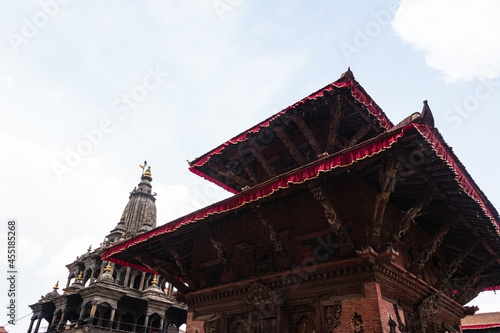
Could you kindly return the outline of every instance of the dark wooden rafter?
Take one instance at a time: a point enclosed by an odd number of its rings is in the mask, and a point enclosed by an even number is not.
[[[330,226],[333,230],[342,246],[350,251],[355,249],[354,245],[350,236],[340,220],[337,213],[333,207],[332,203],[327,197],[324,191],[320,185],[314,182],[309,182],[308,186],[313,195],[314,199],[324,208],[325,215]]]
[[[421,210],[431,202],[434,196],[437,191],[437,188],[430,187],[416,200],[414,204],[411,208],[407,210],[402,220],[398,229],[392,236],[384,245],[385,248],[390,248],[395,246],[402,238],[406,232],[410,227],[412,223],[415,223],[415,218],[421,215]]]
[[[463,302],[462,296],[463,296],[480,281],[479,278],[482,272],[488,268],[492,265],[496,263],[498,258],[495,256],[489,256],[489,257],[485,259],[482,263],[474,272],[469,278],[463,286],[459,289],[455,295],[455,298],[460,304],[462,300]]]
[[[472,243],[463,250],[460,253],[449,265],[445,273],[438,283],[436,283],[435,287],[440,290],[443,290],[450,280],[451,278],[461,266],[466,257],[468,257],[476,248],[480,243],[479,237],[476,242]]]
[[[457,223],[463,219],[463,216],[452,215],[440,228],[439,230],[432,238],[429,242],[423,249],[420,254],[416,259],[409,271],[415,273],[422,270],[427,262],[431,257],[437,250],[443,241],[445,236]]]
[[[383,221],[385,209],[389,201],[390,196],[394,190],[398,178],[396,177],[399,165],[399,161],[394,157],[390,155],[384,162],[382,167],[379,171],[379,180],[381,188],[380,193],[377,194],[375,201],[372,229],[371,230],[371,246],[376,249],[378,249],[380,241],[380,237],[383,225]]]
[[[251,167],[246,160],[239,150],[236,155],[236,157],[238,161],[241,165],[243,167],[252,183],[252,185],[256,185],[258,182],[257,178]]]
[[[296,115],[294,119],[294,120],[298,127],[304,135],[313,149],[316,154],[319,155],[323,153],[318,142],[308,126],[304,120],[301,115]]]
[[[278,235],[271,224],[268,219],[264,217],[261,206],[257,204],[251,205],[251,209],[253,213],[259,220],[263,225],[271,241],[276,252],[278,252],[284,259],[287,266],[291,266],[293,263],[290,257],[282,243]]]
[[[363,110],[353,101],[351,99],[344,96],[343,99],[343,101],[347,102],[354,110],[366,120],[369,126],[376,130],[377,133],[381,133],[381,130],[374,124],[372,119],[368,116],[364,110]]]
[[[305,159],[297,148],[286,133],[285,132],[283,126],[285,125],[281,125],[273,128],[274,133],[275,133],[297,163],[300,166],[304,165],[307,163]]]
[[[347,143],[346,142],[345,148],[349,148],[353,146],[370,131],[372,127],[370,125],[366,125],[360,129],[351,137]]]
[[[151,257],[143,254],[139,254],[136,252],[131,252],[132,257],[133,257],[145,266],[152,270],[157,272],[177,289],[182,293],[186,293],[190,290],[190,286],[187,286],[176,278],[175,276],[179,276],[180,272],[177,267],[173,264],[167,261],[160,259]]]
[[[172,256],[174,259],[175,263],[177,266],[182,275],[181,275],[188,285],[192,288],[197,288],[197,286],[194,281],[195,281],[192,277],[189,271],[185,262],[181,257],[177,251],[167,240],[163,240],[162,242],[168,251]]]
[[[247,180],[237,175],[233,172],[231,171],[227,171],[225,167],[224,167],[219,163],[220,164],[215,164],[211,162],[207,164],[209,168],[210,168],[216,172],[224,176],[229,178],[240,186],[240,188],[251,185],[251,183]]]
[[[462,304],[466,304],[468,303],[476,297],[480,292],[484,291],[485,288],[489,286],[489,281],[485,280],[481,281],[479,284],[473,288],[469,290],[461,297],[460,302]]]
[[[329,154],[333,153],[335,147],[337,143],[337,138],[339,133],[339,127],[342,110],[342,99],[339,95],[334,102],[334,103],[330,108],[330,112],[332,118],[329,125],[329,132],[325,151]]]
[[[218,258],[222,263],[226,269],[234,274],[236,279],[239,280],[239,274],[232,264],[227,254],[227,252],[222,243],[216,238],[215,234],[210,226],[209,226],[206,221],[204,223],[200,223],[200,227],[202,231],[207,237],[210,241],[217,252]]]
[[[260,149],[255,143],[252,138],[249,140],[249,146],[251,151],[260,163],[269,178],[274,178],[276,175],[275,171],[267,161]]]

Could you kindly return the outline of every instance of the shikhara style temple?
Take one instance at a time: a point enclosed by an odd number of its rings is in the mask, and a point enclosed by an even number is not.
[[[130,265],[124,266],[100,259],[106,247],[121,242],[136,235],[147,232],[156,227],[156,193],[152,193],[152,177],[150,168],[144,164],[140,184],[130,192],[129,201],[124,210],[120,220],[99,248],[93,250],[89,246],[88,251],[66,266],[70,272],[62,294],[58,293],[58,284],[36,303],[30,306],[33,312],[28,333],[61,331],[76,332],[107,332],[116,331],[143,332],[179,332],[179,327],[186,322],[186,305],[175,300],[175,290],[173,286],[154,272],[142,266]],[[43,320],[46,326],[40,326]]]
[[[461,332],[460,320],[478,309],[463,306],[484,290],[497,289],[500,284],[500,221],[498,213],[476,184],[435,127],[431,111],[425,101],[422,110],[394,125],[348,71],[339,79],[189,163],[191,171],[233,193],[232,197],[110,246],[102,257],[122,267],[141,267],[159,275],[177,289],[176,299],[187,304],[187,333],[240,332]]]

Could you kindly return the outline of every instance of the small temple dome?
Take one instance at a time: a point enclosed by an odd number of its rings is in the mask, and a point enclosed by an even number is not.
[[[59,289],[58,286],[59,281],[58,280],[56,284],[53,288],[53,290],[45,295],[44,299],[53,299],[58,297],[59,296],[60,296],[58,292],[56,291]]]

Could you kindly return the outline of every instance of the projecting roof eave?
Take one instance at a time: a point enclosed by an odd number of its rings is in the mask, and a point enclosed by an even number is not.
[[[396,143],[413,133],[419,135],[427,142],[437,157],[447,164],[455,179],[465,195],[473,199],[478,205],[478,214],[480,213],[488,219],[496,232],[494,236],[500,238],[500,227],[498,215],[487,199],[477,188],[475,184],[456,158],[446,145],[428,125],[410,123],[402,128],[387,132],[353,147],[323,158],[298,169],[281,175],[232,197],[158,227],[146,233],[136,236],[109,249],[103,254],[103,260],[115,261],[117,257],[124,261],[129,258],[126,253],[120,254],[130,248],[164,234],[175,232],[185,226],[202,221],[211,216],[232,211],[252,202],[271,196],[275,192],[288,188],[295,184],[300,184],[317,177],[322,173],[348,167],[357,162],[374,156],[389,149]]]
[[[236,190],[230,187],[207,175],[202,171],[198,169],[206,164],[213,157],[221,154],[229,146],[238,144],[248,139],[250,134],[257,134],[262,129],[271,126],[273,122],[279,119],[299,106],[309,101],[313,101],[322,98],[328,92],[338,88],[348,88],[354,100],[364,105],[366,110],[372,117],[374,122],[385,131],[389,130],[394,126],[381,109],[366,92],[363,88],[354,78],[350,69],[340,77],[341,78],[334,82],[313,93],[265,120],[253,127],[241,133],[205,154],[188,163],[190,164],[189,170],[198,175],[208,180],[213,182],[229,191],[233,193],[238,193]]]

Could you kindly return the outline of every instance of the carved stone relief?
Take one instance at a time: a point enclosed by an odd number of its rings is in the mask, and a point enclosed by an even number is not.
[[[360,315],[355,312],[352,318],[351,319],[351,324],[353,329],[353,333],[359,333],[364,332],[363,323],[363,321],[361,315]]]

